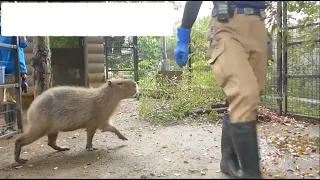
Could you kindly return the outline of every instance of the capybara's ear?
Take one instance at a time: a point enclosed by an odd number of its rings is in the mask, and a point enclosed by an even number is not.
[[[108,81],[108,85],[112,86],[110,85],[112,85],[111,81]]]

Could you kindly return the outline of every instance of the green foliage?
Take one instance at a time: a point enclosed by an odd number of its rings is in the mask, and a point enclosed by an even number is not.
[[[76,48],[80,46],[79,43],[79,37],[50,37],[50,47],[53,48]]]
[[[211,105],[216,102],[220,102],[221,100],[219,96],[221,94],[221,90],[217,86],[209,87],[204,87],[201,82],[196,83],[192,81],[192,83],[188,83],[189,78],[189,74],[185,71],[182,76],[182,80],[178,81],[165,78],[159,78],[157,82],[155,88],[147,88],[143,87],[144,89],[140,98],[139,109],[138,109],[140,117],[153,122],[156,123],[166,124],[175,123],[182,120],[185,121],[190,121],[191,119],[202,120],[216,120],[216,116],[217,114],[213,112],[204,116],[195,116],[194,112],[198,110],[204,110],[211,109]]]
[[[156,78],[157,71],[150,72],[140,80],[140,87],[144,90],[142,90],[140,98],[139,113],[140,117],[153,122],[165,124],[180,121],[188,121],[192,119],[201,120],[215,120],[217,114],[213,112],[202,116],[194,117],[194,111],[201,110],[211,109],[211,105],[222,101],[224,94],[219,86],[217,86],[210,67],[207,62],[208,57],[206,53],[207,47],[207,31],[208,23],[210,19],[208,17],[197,20],[192,31],[191,37],[192,41],[191,47],[194,52],[190,55],[192,58],[192,72],[191,76],[186,67],[182,69],[175,66],[175,70],[183,71],[180,81],[166,78]],[[176,37],[167,37],[167,48],[168,58],[173,60],[175,64],[173,54],[176,43]]]
[[[161,58],[161,57],[162,37],[155,37],[146,36],[142,37],[139,37],[138,42],[139,51],[138,49],[139,56],[139,59],[144,60],[154,60],[159,62]]]

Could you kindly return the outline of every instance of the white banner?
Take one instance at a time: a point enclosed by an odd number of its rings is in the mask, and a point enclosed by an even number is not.
[[[4,2],[1,6],[1,20],[2,24],[1,31],[2,36],[173,36],[174,27],[174,8],[172,3],[36,3],[32,2],[28,3],[8,3]]]

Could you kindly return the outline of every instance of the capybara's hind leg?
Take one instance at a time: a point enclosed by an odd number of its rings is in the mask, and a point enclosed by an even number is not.
[[[48,145],[54,149],[58,151],[66,151],[71,149],[67,147],[61,147],[56,144],[57,136],[58,138],[58,133],[51,133],[53,134],[49,134],[48,137]]]
[[[107,127],[107,130],[116,134],[120,139],[124,140],[128,140],[125,136],[120,133],[114,126],[110,125]]]
[[[24,163],[28,160],[20,158],[21,150],[23,146],[30,144],[38,139],[42,136],[44,135],[39,132],[30,130],[25,134],[24,134],[19,138],[16,140],[15,145],[14,156],[14,160],[19,163]]]
[[[96,129],[86,129],[87,131],[87,139],[86,150],[88,151],[92,151],[97,149],[98,148],[93,148],[92,142],[93,138],[94,134],[95,136]]]

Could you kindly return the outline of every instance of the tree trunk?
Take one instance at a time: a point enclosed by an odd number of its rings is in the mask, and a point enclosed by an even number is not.
[[[34,99],[38,96],[43,92],[48,89],[52,87],[52,80],[51,59],[51,54],[49,37],[34,37],[34,42],[33,57],[31,60],[31,65],[33,68],[33,74],[34,95]]]

